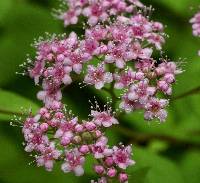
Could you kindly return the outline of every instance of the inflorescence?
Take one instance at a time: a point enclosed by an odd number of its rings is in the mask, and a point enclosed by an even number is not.
[[[64,20],[64,25],[77,24],[82,17],[88,25],[84,34],[81,38],[74,31],[67,35],[57,36],[53,35],[46,39],[40,39],[33,44],[36,50],[36,56],[34,60],[28,59],[28,75],[35,80],[35,84],[41,85],[42,90],[38,92],[37,98],[43,101],[44,105],[34,117],[32,114],[25,120],[23,131],[26,143],[25,151],[30,152],[34,152],[36,160],[38,166],[44,166],[48,171],[52,170],[54,162],[58,161],[62,161],[61,168],[63,172],[74,172],[76,176],[80,176],[84,174],[84,164],[87,156],[92,155],[96,161],[94,164],[94,170],[100,177],[97,183],[105,183],[109,180],[116,179],[122,183],[128,182],[128,176],[125,171],[127,167],[132,166],[135,162],[131,159],[132,151],[132,147],[119,144],[119,146],[109,147],[107,138],[104,130],[119,123],[115,116],[110,108],[104,111],[92,110],[89,119],[85,121],[81,120],[69,114],[66,110],[62,101],[62,87],[72,84],[74,74],[84,76],[83,83],[90,86],[94,86],[98,90],[102,90],[107,89],[107,85],[111,85],[113,90],[119,90],[121,94],[115,98],[119,103],[119,108],[125,112],[132,112],[139,109],[144,111],[144,119],[149,120],[156,118],[161,122],[164,122],[167,116],[166,108],[169,102],[168,98],[172,93],[172,84],[176,82],[175,76],[181,73],[175,62],[162,58],[155,60],[153,56],[154,51],[162,51],[162,46],[165,42],[164,26],[159,22],[155,22],[145,15],[146,7],[137,0],[70,0],[65,2],[68,8],[66,11],[59,11],[58,18]]]

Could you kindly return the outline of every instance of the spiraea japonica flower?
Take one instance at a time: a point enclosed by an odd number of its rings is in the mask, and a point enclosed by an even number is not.
[[[88,69],[87,74],[84,79],[84,82],[89,85],[95,85],[96,90],[97,89],[99,89],[103,88],[105,83],[110,83],[114,80],[113,79],[112,73],[108,72],[105,71],[105,67],[104,64],[102,64],[96,67],[96,68],[92,65],[88,65]]]
[[[93,26],[100,22],[107,22],[110,17],[111,16],[115,16],[120,15],[124,13],[129,13],[133,12],[135,7],[143,7],[143,4],[138,0],[87,0],[62,0],[65,5],[65,6],[64,10],[58,10],[56,14],[56,16],[60,19],[64,21],[64,25],[67,26],[71,24],[76,24],[78,23],[78,19],[82,16],[87,18],[90,25]],[[67,11],[65,8],[68,6]]]
[[[134,162],[131,158],[131,146],[126,147],[122,145],[111,147],[108,144],[108,140],[104,133],[103,129],[118,124],[118,120],[112,115],[110,111],[91,111],[90,120],[88,121],[82,121],[75,117],[69,117],[69,116],[62,106],[58,110],[42,107],[36,116],[32,116],[32,113],[24,122],[23,132],[25,139],[25,151],[36,153],[36,161],[38,166],[44,166],[46,170],[51,171],[53,168],[54,164],[57,160],[62,161],[61,169],[64,173],[73,172],[77,176],[82,176],[84,173],[84,164],[88,155],[92,155],[101,164],[94,164],[94,171],[99,175],[103,177],[105,176],[105,180],[108,178],[117,178],[119,174],[123,173],[126,168],[134,164]],[[100,167],[104,166],[104,170],[100,173]]]
[[[139,107],[145,110],[145,106],[152,97],[156,97],[160,92],[168,96],[172,94],[172,84],[176,81],[175,78],[181,71],[174,62],[163,59],[155,60],[152,56],[154,50],[160,50],[164,40],[164,35],[162,23],[151,21],[140,13],[131,16],[124,21],[122,16],[114,21],[107,24],[95,25],[86,29],[84,38],[79,39],[75,33],[71,33],[69,37],[65,36],[61,37],[54,37],[49,40],[40,42],[36,44],[38,49],[35,63],[33,63],[34,67],[29,68],[30,76],[34,78],[37,83],[41,80],[43,91],[38,93],[38,98],[44,101],[47,107],[53,102],[59,102],[62,97],[60,90],[61,86],[68,85],[73,82],[72,73],[77,74],[84,73],[84,83],[93,86],[97,89],[104,89],[109,84],[113,84],[115,88],[125,92],[121,98],[122,102],[120,107],[126,111],[132,111]],[[93,60],[99,63],[97,66],[92,65]]]
[[[93,170],[99,177],[96,183],[106,183],[110,180],[117,180],[121,183],[128,183],[128,175],[125,170],[136,163],[132,160],[132,145],[125,146],[120,143],[119,146],[108,146],[109,139],[106,136],[105,130],[120,123],[115,115],[110,108],[102,111],[92,109],[88,119],[86,120],[81,120],[77,117],[71,115],[67,112],[62,101],[62,88],[71,84],[78,76],[84,84],[97,88],[99,93],[102,90],[109,92],[113,100],[113,107],[120,108],[116,113],[124,112],[132,112],[139,109],[144,111],[144,116],[145,120],[152,120],[156,118],[163,123],[167,117],[167,112],[166,108],[169,102],[168,98],[172,93],[172,86],[176,81],[176,75],[182,72],[175,62],[167,59],[154,59],[154,52],[160,52],[165,41],[164,27],[161,23],[152,20],[142,12],[146,7],[138,0],[66,0],[67,10],[58,12],[57,17],[63,20],[65,26],[73,24],[79,24],[79,20],[83,19],[86,24],[83,28],[84,34],[78,37],[79,32],[71,32],[68,36],[67,34],[50,36],[46,39],[40,39],[35,42],[36,55],[34,59],[28,59],[27,71],[29,76],[34,79],[36,85],[40,85],[42,89],[38,92],[37,97],[39,100],[43,101],[44,105],[36,115],[30,114],[25,121],[22,131],[25,139],[25,151],[35,153],[36,162],[38,166],[43,166],[50,172],[57,161],[61,162],[61,170],[65,173],[72,172],[77,176],[82,176],[84,173],[84,165],[88,156],[92,156],[96,161],[93,166]],[[196,17],[191,21],[196,24]]]

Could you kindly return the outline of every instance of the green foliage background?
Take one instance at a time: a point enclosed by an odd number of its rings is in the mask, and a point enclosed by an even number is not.
[[[12,117],[9,113],[15,113],[20,111],[20,107],[28,108],[32,107],[35,112],[41,104],[36,99],[36,93],[38,89],[31,79],[15,75],[15,72],[19,70],[18,65],[25,61],[27,53],[33,54],[33,49],[29,46],[33,39],[45,34],[43,32],[56,33],[61,33],[64,31],[70,31],[64,29],[61,22],[53,19],[50,13],[53,7],[57,6],[58,2],[54,0],[0,0],[0,183],[41,183],[45,182],[52,183],[70,183],[89,182],[90,178],[95,178],[91,170],[91,165],[86,165],[86,176],[79,178],[75,177],[71,174],[66,175],[61,172],[58,165],[52,173],[48,173],[42,168],[36,168],[35,164],[27,165],[33,160],[23,150],[21,128],[15,127],[10,127],[9,122]],[[130,183],[200,183],[200,94],[195,94],[173,101],[169,107],[169,116],[166,124],[159,124],[155,121],[150,123],[143,121],[142,113],[133,113],[121,119],[125,127],[129,127],[129,132],[122,129],[115,129],[108,131],[108,135],[112,138],[111,143],[124,142],[132,142],[134,144],[134,158],[138,164],[128,170],[131,177]],[[188,21],[197,9],[200,4],[200,0],[144,0],[143,2],[147,4],[152,4],[155,9],[153,15],[153,19],[161,21],[167,26],[166,31],[169,37],[165,46],[165,53],[174,60],[178,60],[180,57],[183,62],[182,66],[185,71],[182,75],[178,77],[178,81],[174,89],[174,97],[200,86],[200,81],[199,77],[200,71],[200,59],[197,55],[197,51],[200,47],[200,39],[192,37],[191,27]],[[95,90],[88,88],[80,89],[76,83],[64,90],[64,100],[75,113],[82,117],[86,117],[89,112],[88,99],[96,95],[100,101],[104,102],[105,98],[104,95],[99,95]]]

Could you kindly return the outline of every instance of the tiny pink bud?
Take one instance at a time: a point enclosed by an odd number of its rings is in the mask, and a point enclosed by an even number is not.
[[[170,84],[174,82],[175,80],[175,78],[173,74],[167,74],[164,76],[164,80],[168,83]]]
[[[44,116],[47,120],[48,119],[50,118],[50,113],[45,113]]]
[[[165,82],[167,81],[162,81],[162,80],[158,82],[158,87],[163,91],[167,91],[169,87],[169,85]]]
[[[47,93],[45,92],[47,91],[41,91],[37,93],[37,98],[40,100],[44,100],[44,98],[45,98]]]
[[[48,111],[44,106],[43,108],[41,108],[39,113],[43,116],[44,115],[49,112]]]
[[[114,162],[112,157],[107,157],[105,161],[105,164],[109,167],[113,165],[113,161]]]
[[[99,174],[103,174],[104,172],[104,167],[100,165],[95,165],[95,167],[94,168],[96,173]]]
[[[61,142],[60,140],[61,145],[65,146],[69,144],[70,144],[71,140],[70,138],[64,136],[63,138],[62,136]]]
[[[47,122],[51,127],[56,127],[58,124],[56,120],[52,120]]]
[[[75,127],[75,131],[79,133],[82,132],[83,132],[84,128],[83,125],[77,124]]]
[[[86,122],[85,125],[86,129],[90,131],[93,131],[96,127],[96,125],[92,122]]]
[[[60,108],[61,107],[61,103],[57,101],[55,101],[53,102],[51,108],[52,106],[52,109],[56,110]]]
[[[137,72],[135,75],[135,79],[138,80],[142,80],[144,77],[144,73],[142,72]]]
[[[80,152],[84,154],[87,154],[89,152],[89,148],[88,145],[82,145],[79,149]]]
[[[128,181],[128,175],[125,173],[120,173],[119,175],[119,179],[120,183],[124,183],[124,182]]]
[[[50,53],[50,54],[47,55],[47,60],[50,61],[52,60],[54,55]]]
[[[98,138],[102,136],[102,132],[100,130],[96,130],[95,132],[96,138]]]
[[[116,169],[114,168],[110,168],[107,173],[108,176],[111,177],[115,177],[117,173]]]
[[[44,132],[48,130],[48,126],[50,126],[46,123],[42,123],[40,126],[40,129]]]
[[[55,115],[56,118],[61,119],[64,117],[63,113],[59,112],[58,111]]]
[[[108,49],[106,45],[102,45],[100,48],[100,51],[102,54],[106,52]]]
[[[64,61],[65,58],[63,54],[59,54],[57,57],[57,61],[61,62]]]

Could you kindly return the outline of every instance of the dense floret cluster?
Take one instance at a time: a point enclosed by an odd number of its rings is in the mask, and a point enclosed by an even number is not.
[[[44,166],[47,171],[51,171],[56,160],[63,161],[61,168],[64,173],[73,172],[77,176],[81,176],[85,173],[83,167],[85,162],[86,156],[91,155],[96,159],[97,163],[94,164],[94,170],[101,178],[105,183],[107,178],[116,178],[121,182],[127,182],[128,176],[124,171],[127,167],[134,164],[134,160],[131,160],[132,150],[131,146],[126,147],[120,144],[119,146],[109,147],[107,138],[104,133],[105,129],[110,127],[118,123],[117,119],[115,119],[110,111],[91,111],[91,119],[87,121],[82,121],[78,120],[78,117],[70,116],[62,105],[57,108],[48,108],[42,107],[36,116],[31,115],[24,121],[23,131],[26,143],[25,150],[28,152],[32,152],[36,153],[35,158],[38,166]]]
[[[122,145],[110,147],[104,130],[119,123],[111,109],[102,111],[96,110],[92,110],[88,120],[85,121],[71,115],[67,111],[62,101],[62,87],[71,84],[76,76],[79,75],[83,83],[90,86],[94,86],[98,90],[103,90],[108,91],[108,87],[111,86],[112,92],[119,104],[118,111],[131,112],[140,109],[144,110],[144,118],[147,120],[152,120],[156,118],[161,122],[165,121],[167,114],[166,108],[169,102],[168,98],[172,93],[172,84],[176,82],[175,76],[181,73],[175,62],[162,58],[157,60],[153,58],[154,51],[160,52],[165,41],[164,27],[161,23],[153,21],[142,13],[145,8],[143,4],[136,0],[69,0],[65,2],[68,8],[66,11],[59,11],[59,18],[64,20],[65,27],[71,24],[77,24],[82,17],[84,17],[83,21],[88,24],[84,34],[80,38],[75,32],[71,32],[69,35],[51,36],[47,39],[40,39],[33,44],[36,50],[36,57],[33,59],[28,59],[28,75],[33,78],[36,84],[41,86],[42,90],[38,92],[37,97],[39,100],[43,101],[44,105],[35,116],[31,114],[24,122],[23,131],[25,139],[25,150],[36,154],[35,157],[38,166],[44,166],[46,170],[51,171],[56,161],[62,161],[61,168],[63,172],[74,172],[76,176],[80,176],[84,174],[84,164],[88,155],[93,156],[96,161],[94,164],[94,170],[100,177],[97,183],[105,183],[110,180],[115,179],[122,183],[128,183],[128,175],[124,170],[135,163],[131,158],[132,152],[132,147]],[[120,95],[115,94],[115,90],[119,91]]]

